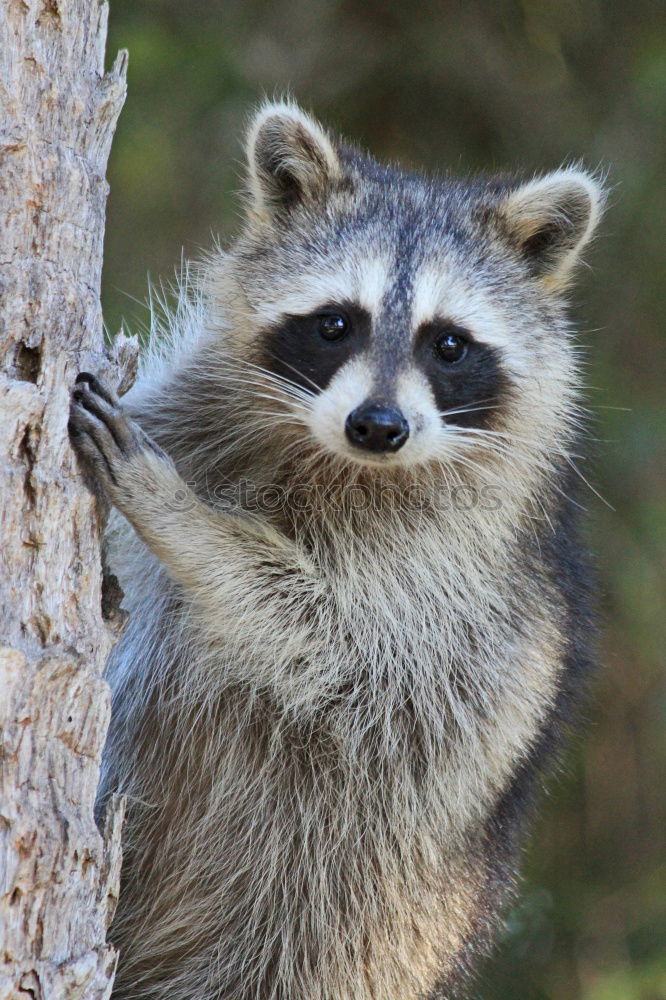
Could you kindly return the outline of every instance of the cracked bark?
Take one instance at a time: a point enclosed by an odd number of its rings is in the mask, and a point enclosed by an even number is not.
[[[99,296],[106,196],[105,170],[116,121],[124,100],[126,55],[121,53],[110,71],[104,75],[107,4],[98,0],[0,0],[0,497],[0,1000],[109,997],[117,955],[105,939],[118,891],[122,802],[112,802],[102,834],[92,819],[100,759],[109,719],[109,693],[101,671],[115,636],[103,615],[100,542],[103,514],[80,474],[67,436],[69,389],[79,369],[99,371],[117,384],[133,355],[125,343],[110,354],[104,350]]]

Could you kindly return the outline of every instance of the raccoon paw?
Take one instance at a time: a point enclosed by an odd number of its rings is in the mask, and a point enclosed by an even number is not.
[[[71,406],[68,428],[73,446],[86,467],[113,502],[118,504],[130,481],[136,478],[136,464],[141,465],[141,456],[147,453],[169,462],[168,458],[152,441],[138,425],[126,416],[116,395],[91,374],[79,373],[71,397]],[[131,475],[133,465],[135,474]]]

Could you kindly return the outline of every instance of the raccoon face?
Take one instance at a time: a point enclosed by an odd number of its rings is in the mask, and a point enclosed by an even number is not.
[[[456,461],[491,440],[519,434],[544,448],[557,439],[568,416],[575,387],[575,361],[563,318],[561,296],[577,258],[595,228],[603,196],[597,181],[580,169],[568,169],[525,183],[499,180],[481,183],[437,182],[389,169],[332,139],[317,123],[291,104],[269,104],[256,115],[248,136],[249,199],[248,226],[231,260],[241,292],[251,361],[284,386],[306,434],[328,453],[353,463],[390,466]]]

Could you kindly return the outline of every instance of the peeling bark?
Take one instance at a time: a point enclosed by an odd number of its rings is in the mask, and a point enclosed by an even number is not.
[[[102,834],[92,818],[101,754],[109,719],[109,693],[101,672],[114,638],[113,623],[104,621],[100,545],[103,513],[80,474],[67,434],[70,387],[78,370],[100,371],[117,384],[128,355],[126,344],[110,355],[103,348],[100,284],[107,184],[104,176],[112,138],[125,93],[126,54],[121,52],[109,73],[103,74],[108,5],[98,0],[0,0],[0,477],[0,1000],[109,997],[117,959],[105,939],[118,892],[122,801],[112,802]]]

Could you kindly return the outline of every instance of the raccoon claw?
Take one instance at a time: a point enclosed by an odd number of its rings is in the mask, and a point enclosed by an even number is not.
[[[134,422],[126,417],[116,395],[91,374],[83,372],[78,375],[72,392],[70,415],[68,427],[72,443],[78,455],[109,494],[111,499],[115,500],[121,474],[131,461],[147,449],[162,456],[163,454]]]
[[[84,385],[88,385],[92,391],[102,398],[111,406],[118,406],[119,402],[118,397],[93,375],[87,372],[80,372],[75,379],[75,386]]]

